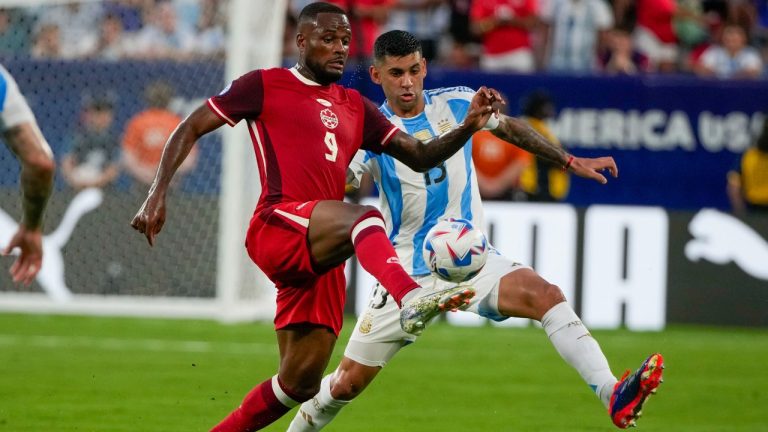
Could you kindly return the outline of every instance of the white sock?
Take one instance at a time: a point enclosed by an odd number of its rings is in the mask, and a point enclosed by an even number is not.
[[[578,372],[584,380],[597,395],[607,408],[617,379],[611,372],[608,362],[599,345],[567,302],[562,302],[553,307],[543,315],[541,323],[547,335],[562,358]]]
[[[319,392],[311,399],[303,403],[289,426],[287,432],[308,432],[321,430],[325,426],[332,421],[342,408],[351,401],[347,401],[334,399],[331,395],[330,381],[333,374],[329,374],[322,379]]]
[[[408,303],[411,300],[417,297],[421,292],[423,288],[421,287],[417,287],[410,291],[405,294],[402,298],[400,303],[401,307]]]

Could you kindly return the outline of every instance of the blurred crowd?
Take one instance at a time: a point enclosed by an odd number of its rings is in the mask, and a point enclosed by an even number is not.
[[[112,0],[100,2],[93,1],[18,8],[0,8],[0,58],[31,57],[37,59],[99,59],[108,60],[131,59],[163,59],[186,60],[201,58],[224,58],[226,13],[225,8],[227,2],[215,0]]]
[[[453,68],[478,69],[491,72],[594,74],[686,73],[723,78],[754,78],[766,76],[765,63],[768,59],[768,0],[327,0],[349,10],[354,35],[350,53],[352,61],[369,61],[373,42],[379,33],[400,28],[414,34],[422,41],[425,56],[433,63]],[[42,59],[163,59],[184,60],[224,57],[227,0],[106,0],[0,9],[0,58],[27,57]],[[295,27],[298,11],[314,0],[289,0],[284,43],[284,57],[287,65],[296,58]]]
[[[454,68],[477,68],[488,72],[594,74],[686,73],[723,78],[757,78],[766,76],[764,65],[768,57],[768,0],[328,0],[350,11],[353,22],[354,39],[351,54],[357,60],[368,61],[376,35],[392,29],[407,30],[421,39],[426,57],[432,62]],[[294,40],[296,15],[310,0],[291,0],[286,34],[285,55],[289,59],[296,56]]]

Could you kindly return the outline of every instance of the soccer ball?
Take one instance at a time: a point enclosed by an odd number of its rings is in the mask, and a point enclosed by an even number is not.
[[[432,274],[443,280],[457,283],[466,281],[478,274],[486,263],[488,252],[488,247],[486,238],[482,231],[474,227],[470,221],[464,219],[448,218],[439,221],[436,225],[432,227],[426,235],[423,248],[423,258]]]

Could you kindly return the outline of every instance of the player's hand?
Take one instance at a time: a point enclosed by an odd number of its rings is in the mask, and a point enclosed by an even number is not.
[[[131,222],[132,227],[145,235],[150,246],[154,246],[155,237],[161,230],[164,224],[166,215],[165,196],[151,193],[147,198]]]
[[[24,225],[20,225],[18,230],[2,253],[4,255],[9,255],[14,248],[19,248],[20,252],[19,256],[9,269],[14,282],[20,282],[25,285],[29,285],[40,270],[42,263],[43,250],[42,249],[42,230],[28,230]]]
[[[494,89],[481,86],[473,97],[469,107],[469,111],[463,123],[475,131],[482,129],[488,121],[491,115],[499,116],[499,111],[498,106],[505,103],[499,93]]]
[[[602,184],[607,184],[607,178],[600,173],[607,170],[614,178],[618,177],[618,169],[613,157],[587,158],[581,158],[575,157],[567,170],[581,177],[592,179]]]

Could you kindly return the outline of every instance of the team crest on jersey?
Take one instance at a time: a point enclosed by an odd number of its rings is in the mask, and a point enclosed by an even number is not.
[[[427,141],[433,138],[434,137],[430,130],[427,129],[423,129],[412,133],[411,135],[418,139],[422,141]]]
[[[370,312],[366,312],[360,323],[359,328],[360,333],[364,334],[368,334],[372,330],[372,326],[373,316]]]
[[[450,131],[453,126],[453,122],[451,120],[447,119],[442,119],[437,123],[438,134],[442,135],[443,134],[449,131]]]
[[[339,124],[339,120],[337,116],[334,112],[329,109],[323,109],[320,113],[320,117],[322,122],[327,128],[331,129],[335,129]]]

